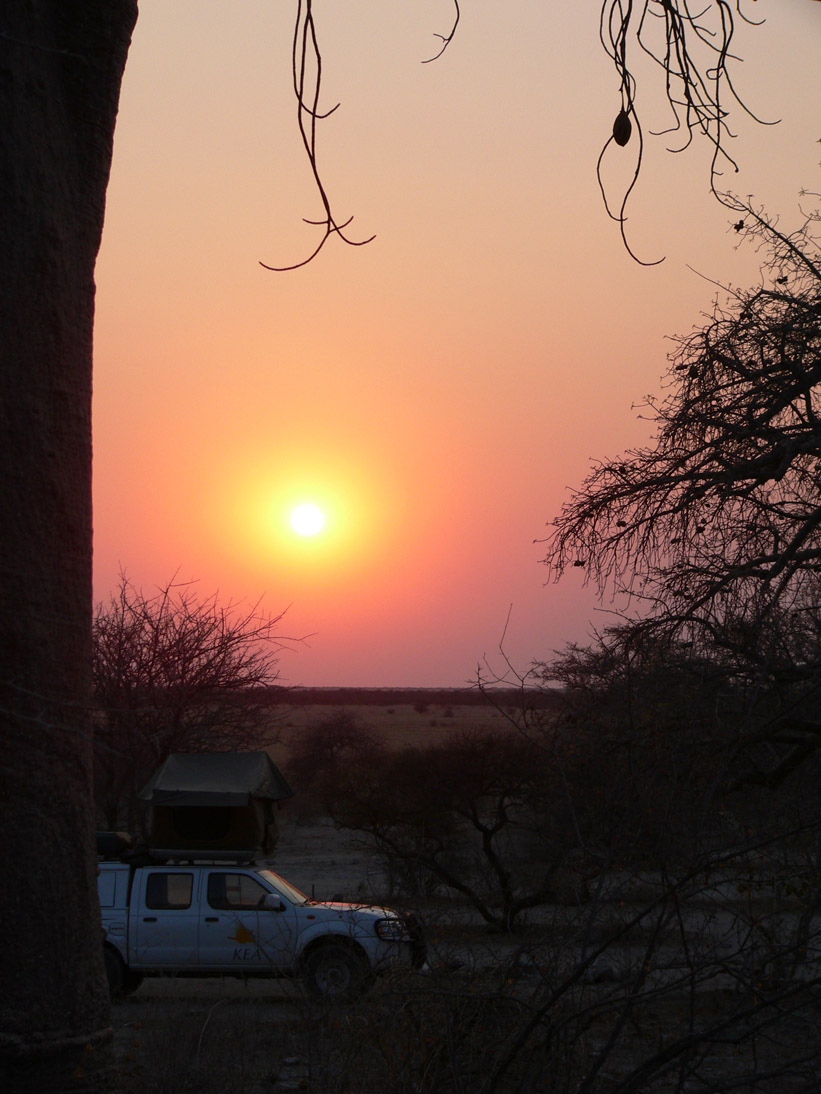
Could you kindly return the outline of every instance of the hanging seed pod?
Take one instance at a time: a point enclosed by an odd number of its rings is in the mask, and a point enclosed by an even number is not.
[[[613,138],[618,145],[624,147],[628,142],[632,132],[632,124],[626,110],[622,109],[617,116],[613,125]]]

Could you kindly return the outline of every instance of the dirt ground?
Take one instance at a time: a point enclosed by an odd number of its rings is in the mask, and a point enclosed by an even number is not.
[[[159,1094],[192,1090],[205,1094],[212,1090],[255,1093],[301,1089],[305,1030],[311,1021],[312,1005],[299,984],[288,980],[215,978],[147,978],[133,995],[112,1005],[113,1042],[117,1068],[111,1094]],[[361,899],[368,877],[367,856],[327,823],[303,824],[284,820],[279,848],[273,867],[317,900],[341,896]]]
[[[580,958],[578,924],[585,916],[583,908],[542,908],[518,938],[490,933],[457,901],[441,898],[426,907],[431,965],[403,995],[380,983],[360,1003],[329,1006],[310,999],[297,981],[259,979],[245,981],[219,977],[146,979],[133,996],[112,1006],[116,1069],[111,1094],[158,1094],[194,1091],[198,1094],[284,1094],[293,1090],[315,1094],[368,1094],[375,1089],[400,1093],[417,1090],[438,1094],[438,1084],[424,1085],[441,1046],[426,1060],[427,1040],[436,1045],[437,1029],[425,1034],[425,1017],[418,1019],[411,1046],[388,1027],[415,996],[431,1001],[433,1023],[445,997],[462,1010],[447,1013],[447,1022],[472,1024],[470,999],[493,1000],[502,994],[511,1006],[530,1006],[552,977],[572,967]],[[660,1043],[686,1035],[688,1027],[742,1012],[746,1004],[719,977],[705,983],[695,998],[686,990],[671,996],[662,992],[666,978],[679,975],[680,948],[657,949],[649,1003],[631,1008],[618,1033],[618,1043],[591,1092],[611,1091],[618,1075],[658,1051]],[[370,899],[377,896],[378,876],[365,849],[327,822],[300,823],[285,819],[273,868],[317,899]],[[589,1068],[614,1031],[612,999],[624,997],[624,984],[642,960],[647,934],[608,953],[564,1001],[583,1017],[568,1024],[567,1066]],[[713,1046],[698,1072],[703,1078],[682,1084],[679,1072],[656,1076],[630,1090],[664,1094],[679,1090],[714,1094],[729,1075],[732,1090],[806,1094],[819,1088],[786,1082],[769,1087],[748,1085],[738,1077],[754,1073],[755,1062],[740,1035],[743,1025],[728,1024],[726,1037]],[[390,1070],[377,1086],[358,1086],[338,1076],[339,1060],[371,1050],[369,1038],[379,1045],[379,1066],[385,1069],[385,1043],[398,1042],[418,1071],[401,1079]],[[629,901],[613,899],[606,904],[585,943],[594,946],[613,925],[613,918],[632,915]],[[797,1012],[789,1037],[818,1040],[818,1013],[809,1005]],[[706,909],[692,909],[692,938],[717,927]],[[526,1088],[550,1094],[566,1089],[556,1077]],[[643,882],[633,877],[623,895],[641,902]],[[773,1060],[784,1047],[775,1040],[764,1048]],[[461,1089],[472,1094],[470,1078]]]
[[[654,879],[632,877],[619,880],[593,916],[586,907],[548,906],[533,914],[517,938],[490,933],[461,901],[441,894],[421,908],[428,929],[430,968],[400,990],[381,982],[360,1004],[331,1007],[309,1000],[299,983],[285,980],[147,979],[131,997],[112,1006],[114,1066],[111,1094],[157,1094],[195,1091],[199,1094],[281,1094],[300,1090],[310,1094],[398,1094],[457,1090],[475,1094],[469,1068],[492,1066],[495,1046],[474,1031],[492,1027],[494,1001],[530,1014],[537,1001],[652,895]],[[716,938],[716,974],[692,993],[684,981],[680,993],[665,990],[682,969],[682,938],[655,944],[652,972],[641,986],[650,1002],[618,1008],[629,996],[653,930],[633,932],[630,942],[605,951],[551,1013],[551,1020],[567,1041],[565,1062],[551,1078],[511,1080],[504,1091],[566,1092],[570,1074],[596,1066],[597,1055],[607,1050],[607,1062],[587,1089],[594,1094],[617,1088],[620,1076],[693,1028],[732,1017],[709,1051],[684,1053],[691,1072],[673,1071],[637,1082],[630,1091],[663,1094],[676,1090],[709,1094],[726,1089],[784,1094],[818,1092],[811,1062],[805,1080],[775,1078],[772,1085],[752,1085],[756,1068],[778,1066],[782,1052],[807,1049],[808,1059],[820,1059],[817,1001],[808,996],[771,1040],[760,1041],[752,1053],[742,1015],[757,1000],[744,998],[721,971],[722,951],[735,927],[713,905],[696,903],[687,912],[685,947],[708,946]],[[364,845],[321,818],[306,818],[286,807],[280,818],[280,841],[271,867],[314,899],[379,902],[384,896],[379,867]],[[355,713],[396,747],[480,724],[475,708],[384,709],[366,706]],[[442,1030],[446,1025],[471,1049],[458,1087],[435,1077],[443,1059]],[[328,712],[320,707],[296,710],[282,733],[283,759],[293,734]],[[371,1082],[362,1084],[362,1059],[367,1059]],[[501,730],[506,724],[502,712],[489,715]],[[606,1048],[615,1028],[616,1051]],[[535,1074],[546,1064],[534,1058]],[[413,1010],[420,998],[426,1011]],[[409,1028],[400,1023],[415,1014]]]
[[[316,1019],[315,1008],[298,983],[286,980],[214,978],[147,978],[133,995],[113,1005],[112,1021],[116,1074],[112,1081],[112,1094],[158,1094],[195,1089],[200,1094],[213,1090],[245,1092],[304,1089],[305,1032]],[[370,901],[379,898],[379,880],[370,856],[358,843],[326,821],[298,819],[299,809],[285,807],[280,818],[280,840],[271,867],[316,900]],[[345,706],[345,710],[392,747],[436,741],[455,731],[507,723],[499,712],[468,706],[430,705],[421,700],[415,704]],[[319,704],[285,707],[276,714],[281,743],[271,750],[273,758],[286,769],[289,746],[305,728],[333,713],[334,708]]]

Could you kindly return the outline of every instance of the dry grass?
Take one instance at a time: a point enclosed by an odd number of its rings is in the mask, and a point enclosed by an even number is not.
[[[116,1065],[111,1094],[164,1094],[193,1091],[201,1094],[255,1094],[301,1090],[309,1094],[438,1094],[442,1091],[476,1091],[524,1026],[530,1010],[503,973],[453,973],[443,970],[430,974],[400,974],[381,979],[364,998],[345,1005],[327,1005],[308,999],[296,986],[257,992],[244,998],[220,995],[220,981],[205,981],[198,997],[181,981],[176,984],[182,999],[152,995],[118,1004],[114,1007]],[[538,1043],[514,1061],[500,1091],[570,1090],[561,1076],[576,1074],[584,1059],[583,1040]]]
[[[630,986],[580,983],[572,990],[556,994],[555,968],[514,969],[505,964],[398,974],[381,979],[365,997],[348,1004],[327,1005],[308,999],[297,986],[262,986],[245,994],[216,980],[200,982],[196,995],[187,981],[166,984],[166,996],[150,995],[115,1006],[117,1066],[111,1094],[263,1094],[299,1091],[309,1094],[565,1094],[583,1088],[593,1094],[619,1089],[637,1094],[715,1094],[720,1090],[760,1094],[813,1093],[818,1059],[818,1015],[810,993],[770,1028],[753,1029],[766,1013],[749,1018],[747,997],[726,989],[704,990],[695,1001],[684,992],[632,1002]],[[670,1061],[661,1059],[670,1046]],[[798,1066],[785,1066],[791,1056]]]
[[[281,737],[280,743],[271,749],[272,758],[286,770],[291,743],[306,729],[341,711],[354,716],[360,724],[390,748],[395,749],[416,745],[423,746],[439,743],[451,734],[478,729],[494,729],[503,732],[515,732],[504,713],[487,706],[437,704],[421,701],[417,704],[399,704],[395,706],[368,704],[338,706],[319,704],[279,708],[275,714]]]
[[[302,1020],[297,1006],[298,988],[262,980],[246,987],[240,981],[211,978],[203,980],[149,980],[134,997],[113,1005],[115,1068],[111,1085],[111,1094],[177,1094],[188,1090],[200,1094],[269,1094],[283,1060],[291,1057],[302,1034]]]

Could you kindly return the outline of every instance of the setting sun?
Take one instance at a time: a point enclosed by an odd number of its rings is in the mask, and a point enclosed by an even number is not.
[[[298,506],[291,512],[290,521],[292,528],[301,536],[312,536],[318,534],[325,525],[325,517],[321,510],[315,505],[310,503],[306,503]]]

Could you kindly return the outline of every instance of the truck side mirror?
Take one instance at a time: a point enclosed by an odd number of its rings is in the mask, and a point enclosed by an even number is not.
[[[265,909],[277,912],[281,912],[285,910],[285,905],[281,897],[275,894],[269,894],[264,897],[263,906]]]

